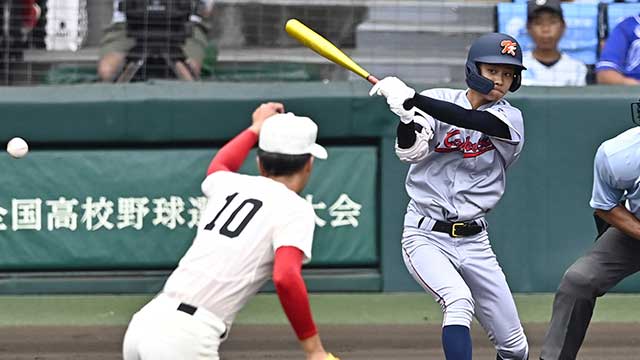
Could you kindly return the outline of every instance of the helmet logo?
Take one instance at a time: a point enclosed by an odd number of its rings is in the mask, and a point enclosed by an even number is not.
[[[516,56],[517,43],[513,41],[509,40],[505,40],[501,41],[500,45],[502,48],[501,54],[508,54],[512,56]]]

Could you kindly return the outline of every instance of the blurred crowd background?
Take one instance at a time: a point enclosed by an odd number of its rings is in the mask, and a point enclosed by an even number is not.
[[[287,36],[283,27],[288,18],[297,18],[327,38],[350,55],[366,69],[377,76],[396,75],[410,82],[438,84],[463,83],[466,52],[472,40],[481,34],[493,31],[505,32],[517,38],[526,50],[536,51],[536,43],[530,32],[532,5],[525,0],[510,2],[463,0],[450,1],[358,0],[3,0],[1,12],[0,85],[17,85],[142,81],[152,78],[172,78],[207,81],[336,81],[356,79],[354,75],[315,54]],[[586,65],[586,74],[580,76],[585,82],[567,83],[560,79],[527,85],[587,85],[601,83],[616,83],[617,79],[597,78],[599,68],[618,71],[626,79],[619,83],[635,84],[640,76],[640,30],[629,30],[636,38],[620,57],[619,69],[610,61],[597,65],[615,27],[630,17],[640,29],[640,2],[621,2],[576,1],[562,3],[560,17],[564,23],[557,50]],[[546,1],[538,0],[536,5],[541,6]]]

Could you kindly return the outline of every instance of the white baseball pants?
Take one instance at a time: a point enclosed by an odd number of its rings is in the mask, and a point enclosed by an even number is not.
[[[123,360],[219,360],[218,350],[221,340],[221,336],[225,333],[226,327],[223,321],[211,313],[201,308],[197,309],[192,315],[178,310],[180,302],[161,293],[138,312],[134,314],[126,332],[123,345]]]

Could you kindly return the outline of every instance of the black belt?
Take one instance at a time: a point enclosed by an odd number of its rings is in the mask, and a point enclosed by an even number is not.
[[[180,303],[177,309],[179,311],[181,311],[190,315],[194,315],[197,310],[197,307],[184,303]],[[225,330],[220,336],[221,339],[225,339],[223,338],[225,337],[227,332],[226,329]]]
[[[181,311],[187,313],[187,314],[192,315],[196,312],[197,308],[197,307],[184,303],[180,303],[177,309],[179,311]]]
[[[432,230],[438,232],[446,233],[455,238],[475,235],[483,231],[484,227],[480,225],[475,221],[461,222],[450,223],[436,220]]]

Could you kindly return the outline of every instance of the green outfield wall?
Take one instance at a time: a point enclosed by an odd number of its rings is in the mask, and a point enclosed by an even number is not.
[[[400,255],[402,220],[407,199],[403,184],[407,167],[398,161],[393,152],[396,121],[381,98],[368,98],[366,82],[257,84],[156,82],[146,84],[0,88],[0,139],[3,143],[15,135],[29,140],[33,151],[24,159],[16,160],[0,155],[0,293],[75,292],[148,292],[157,290],[191,242],[204,201],[199,186],[215,149],[250,124],[250,114],[257,105],[268,100],[284,102],[288,111],[310,116],[320,125],[319,140],[329,148],[330,159],[317,162],[313,178],[302,196],[314,205],[317,214],[313,261],[304,269],[311,290],[398,291],[419,290],[406,271]],[[525,88],[507,98],[524,112],[526,141],[521,158],[510,170],[505,197],[489,215],[491,241],[514,292],[554,291],[564,270],[593,243],[595,232],[589,201],[591,189],[593,157],[599,143],[632,126],[629,103],[639,95],[633,88],[599,86],[573,89]],[[615,289],[621,291],[640,291],[640,281],[632,277]],[[241,171],[255,174],[254,153]]]
[[[7,240],[0,242],[0,262],[5,270],[36,270],[40,271],[81,270],[167,269],[175,267],[178,255],[185,253],[196,231],[207,202],[199,187],[214,151],[205,149],[151,149],[127,150],[75,150],[35,151],[30,157],[14,162],[7,156],[0,158],[0,167],[13,176],[2,176],[2,188],[11,190],[0,194],[0,208],[7,212],[1,225]],[[374,146],[334,147],[329,148],[331,162],[316,161],[314,176],[302,195],[316,208],[316,227],[313,256],[309,267],[375,266],[379,263],[377,247],[376,194],[377,151]],[[240,171],[250,174],[258,174],[254,152]],[[230,229],[235,231],[237,222],[231,222]]]

